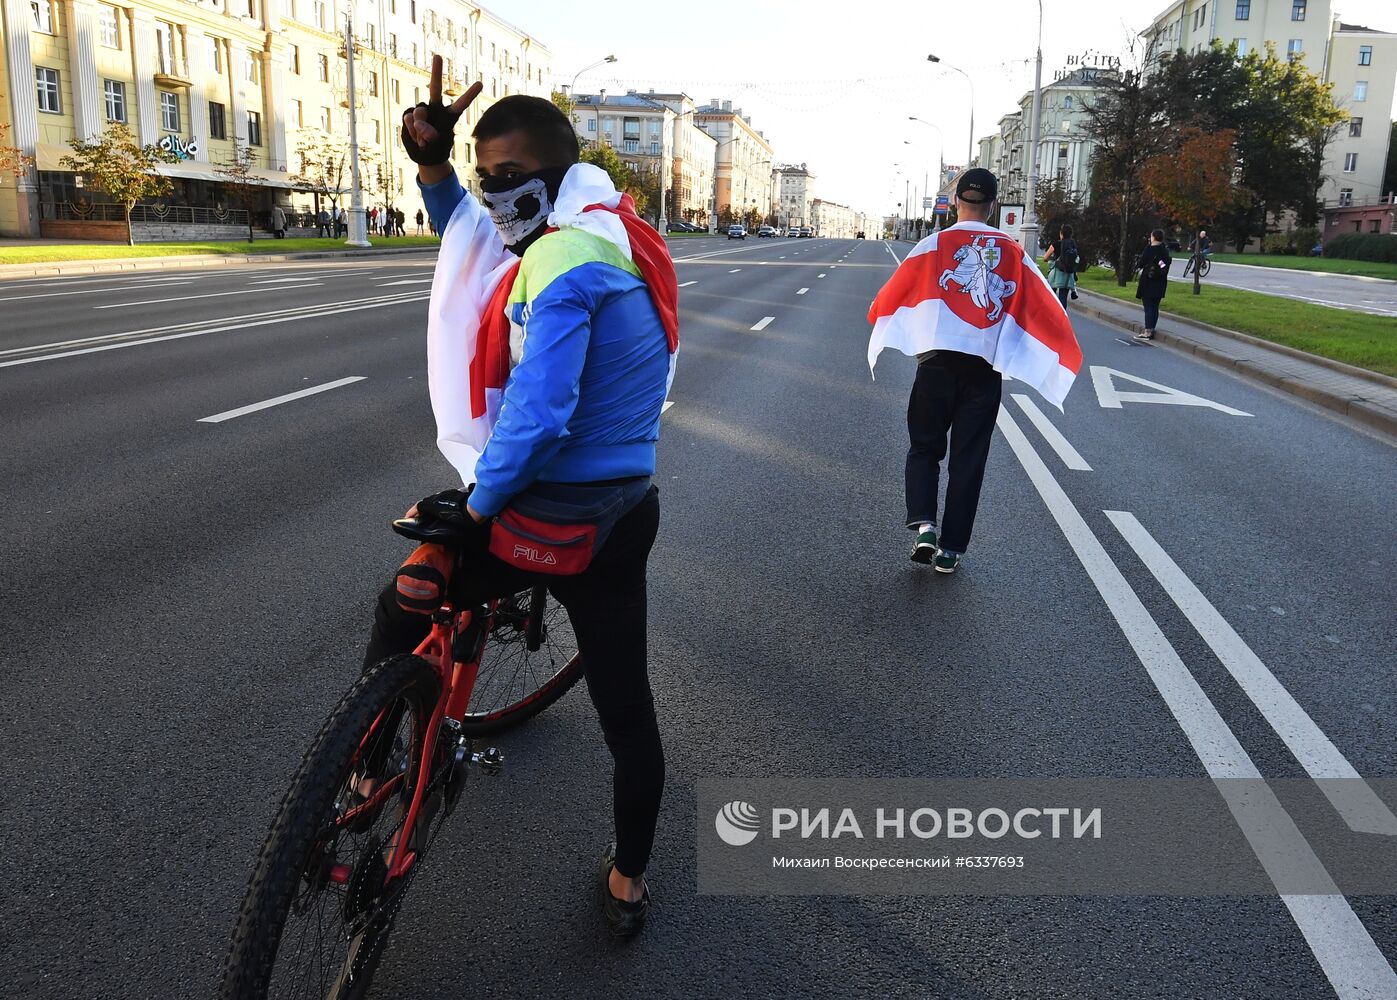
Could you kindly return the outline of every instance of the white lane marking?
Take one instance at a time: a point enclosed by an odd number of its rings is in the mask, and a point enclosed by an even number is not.
[[[662,415],[670,409],[675,403],[671,400],[666,400],[662,406]]]
[[[355,376],[340,379],[227,411],[200,419],[195,422],[219,423],[295,400],[365,380],[365,377]]]
[[[1252,414],[1155,382],[1106,367],[1092,365],[1091,370],[1092,380],[1101,408],[1123,409],[1122,404],[1127,402],[1181,405],[1208,408],[1238,417],[1251,417]],[[1128,381],[1156,390],[1152,393],[1130,392],[1120,392],[1115,389],[1113,378]]]
[[[809,291],[809,287],[803,287],[798,290],[796,294],[799,295],[806,295]]]
[[[727,273],[737,273],[742,269],[740,268],[734,268],[736,269],[732,269]]]
[[[765,329],[776,318],[773,316],[766,316],[750,328],[753,331],[760,331]]]
[[[681,283],[677,286],[680,288],[687,287],[692,285],[697,284],[697,280],[692,280],[685,282]]]
[[[1268,874],[1296,873],[1307,881],[1332,883],[1291,818],[1262,779],[1258,769],[1082,517],[1007,412],[1001,408],[996,423],[1207,771]],[[1280,896],[1337,994],[1345,1000],[1397,996],[1397,976],[1346,899],[1336,888],[1323,894]]]
[[[290,283],[303,283],[312,280],[309,274],[304,276],[288,277],[264,279],[248,282],[249,285],[264,285]]]
[[[434,280],[430,276],[423,278],[411,278],[385,282],[376,284],[376,287],[389,287],[410,285],[423,284],[429,284]]]
[[[148,288],[163,285],[172,285],[188,283],[193,280],[189,278],[167,278],[156,281],[144,282],[138,285],[123,285],[69,290],[52,292],[34,293],[0,298],[0,302],[19,301],[55,297],[66,297],[71,295],[92,294],[124,291],[133,288]]]
[[[891,244],[885,243],[884,246],[897,263],[899,266],[902,261],[897,255],[895,251],[892,249]]]
[[[178,327],[157,328],[153,331],[184,328],[183,332],[174,333],[50,354],[0,362],[0,368],[30,364],[160,342],[293,321],[301,322],[322,317],[363,310],[428,300],[428,294],[384,296],[356,304],[348,304],[329,308],[303,307],[228,319],[235,321],[201,328],[187,329],[198,324],[183,324]],[[4,353],[15,353],[62,345],[37,345]],[[113,337],[132,336],[128,333],[96,337],[91,340],[108,340]]]
[[[1077,471],[1092,471],[1091,467],[1082,457],[1028,395],[1015,393],[1012,396],[1046,441],[1053,449],[1069,470]]]
[[[785,255],[781,255],[778,259],[786,259]]]
[[[160,299],[108,304],[92,307],[100,310],[189,301],[199,299],[250,294],[265,294],[277,291],[288,291],[320,286],[322,282],[308,282],[293,286],[255,288]]]
[[[1367,834],[1397,835],[1397,818],[1302,707],[1132,513],[1107,510],[1107,516],[1265,718],[1352,829]]]
[[[817,275],[818,276],[816,277],[822,279],[826,277],[826,273],[821,273]]]

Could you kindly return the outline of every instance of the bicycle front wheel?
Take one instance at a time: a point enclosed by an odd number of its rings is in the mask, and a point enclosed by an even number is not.
[[[388,658],[365,672],[331,713],[301,765],[279,809],[251,877],[223,971],[219,998],[325,998],[355,1000],[364,996],[382,954],[411,873],[390,883],[386,869],[420,774],[423,753],[434,749],[435,734],[428,731],[441,684],[428,663],[413,655]],[[421,812],[411,840],[423,844],[429,821]]]
[[[498,734],[524,722],[561,698],[582,677],[583,665],[567,611],[540,585],[506,598],[496,608],[467,709],[462,720],[462,733],[471,738]]]
[[[1201,261],[1199,265],[1199,277],[1206,277],[1210,271],[1211,267],[1211,263],[1209,259],[1205,257]]]

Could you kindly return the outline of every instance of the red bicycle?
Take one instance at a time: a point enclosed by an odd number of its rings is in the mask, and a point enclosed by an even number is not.
[[[274,820],[251,877],[224,968],[219,996],[227,1000],[272,997],[360,998],[366,996],[406,892],[442,825],[458,804],[472,766],[494,774],[504,761],[496,747],[479,748],[475,741],[518,725],[559,699],[582,675],[582,664],[565,610],[539,585],[481,607],[458,609],[445,597],[433,614],[430,634],[412,654],[387,658],[363,673],[331,713],[302,762]],[[397,521],[393,528],[411,539],[432,540],[414,521]]]

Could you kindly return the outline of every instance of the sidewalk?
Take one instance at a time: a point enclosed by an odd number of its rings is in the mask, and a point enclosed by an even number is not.
[[[1378,431],[1397,444],[1397,379],[1278,345],[1240,333],[1181,318],[1162,311],[1154,343],[1166,345],[1248,378],[1318,405]],[[1141,311],[1138,306],[1082,289],[1079,301],[1070,309],[1132,334],[1141,330]]]
[[[201,254],[43,262],[31,264],[0,264],[0,282],[8,279],[98,274],[171,268],[211,268],[252,263],[300,261],[434,252],[436,248],[429,246],[398,247],[331,250],[277,254],[267,253],[223,255],[217,254]]]

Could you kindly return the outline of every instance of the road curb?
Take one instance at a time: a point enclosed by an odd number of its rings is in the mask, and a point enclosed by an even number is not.
[[[1190,327],[1228,339],[1257,351],[1301,360],[1352,378],[1365,385],[1381,390],[1397,390],[1397,379],[1312,355],[1230,330],[1186,319],[1161,311],[1161,319],[1169,321],[1170,326],[1157,324],[1155,342],[1189,354],[1253,381],[1315,404],[1349,418],[1383,434],[1397,443],[1397,411],[1361,394],[1341,391],[1274,369],[1261,360],[1238,356],[1189,338],[1186,331]],[[1109,305],[1119,308],[1126,304],[1107,296],[1079,288],[1081,300],[1077,310],[1097,320],[1129,333],[1139,332],[1140,324],[1103,307]]]
[[[438,248],[431,246],[313,251],[276,254],[272,253],[225,255],[176,255],[159,257],[102,259],[79,261],[57,261],[32,264],[0,264],[0,281],[17,278],[52,277],[114,273],[172,268],[213,268],[264,262],[289,262],[313,260],[402,255],[433,252]]]
[[[1290,268],[1274,266],[1251,264],[1228,260],[1219,260],[1215,258],[1215,263],[1227,266],[1242,267],[1254,270],[1272,272],[1323,275],[1335,276],[1354,280],[1392,284],[1397,280],[1366,275],[1345,274],[1341,272],[1318,271],[1300,268]]]

